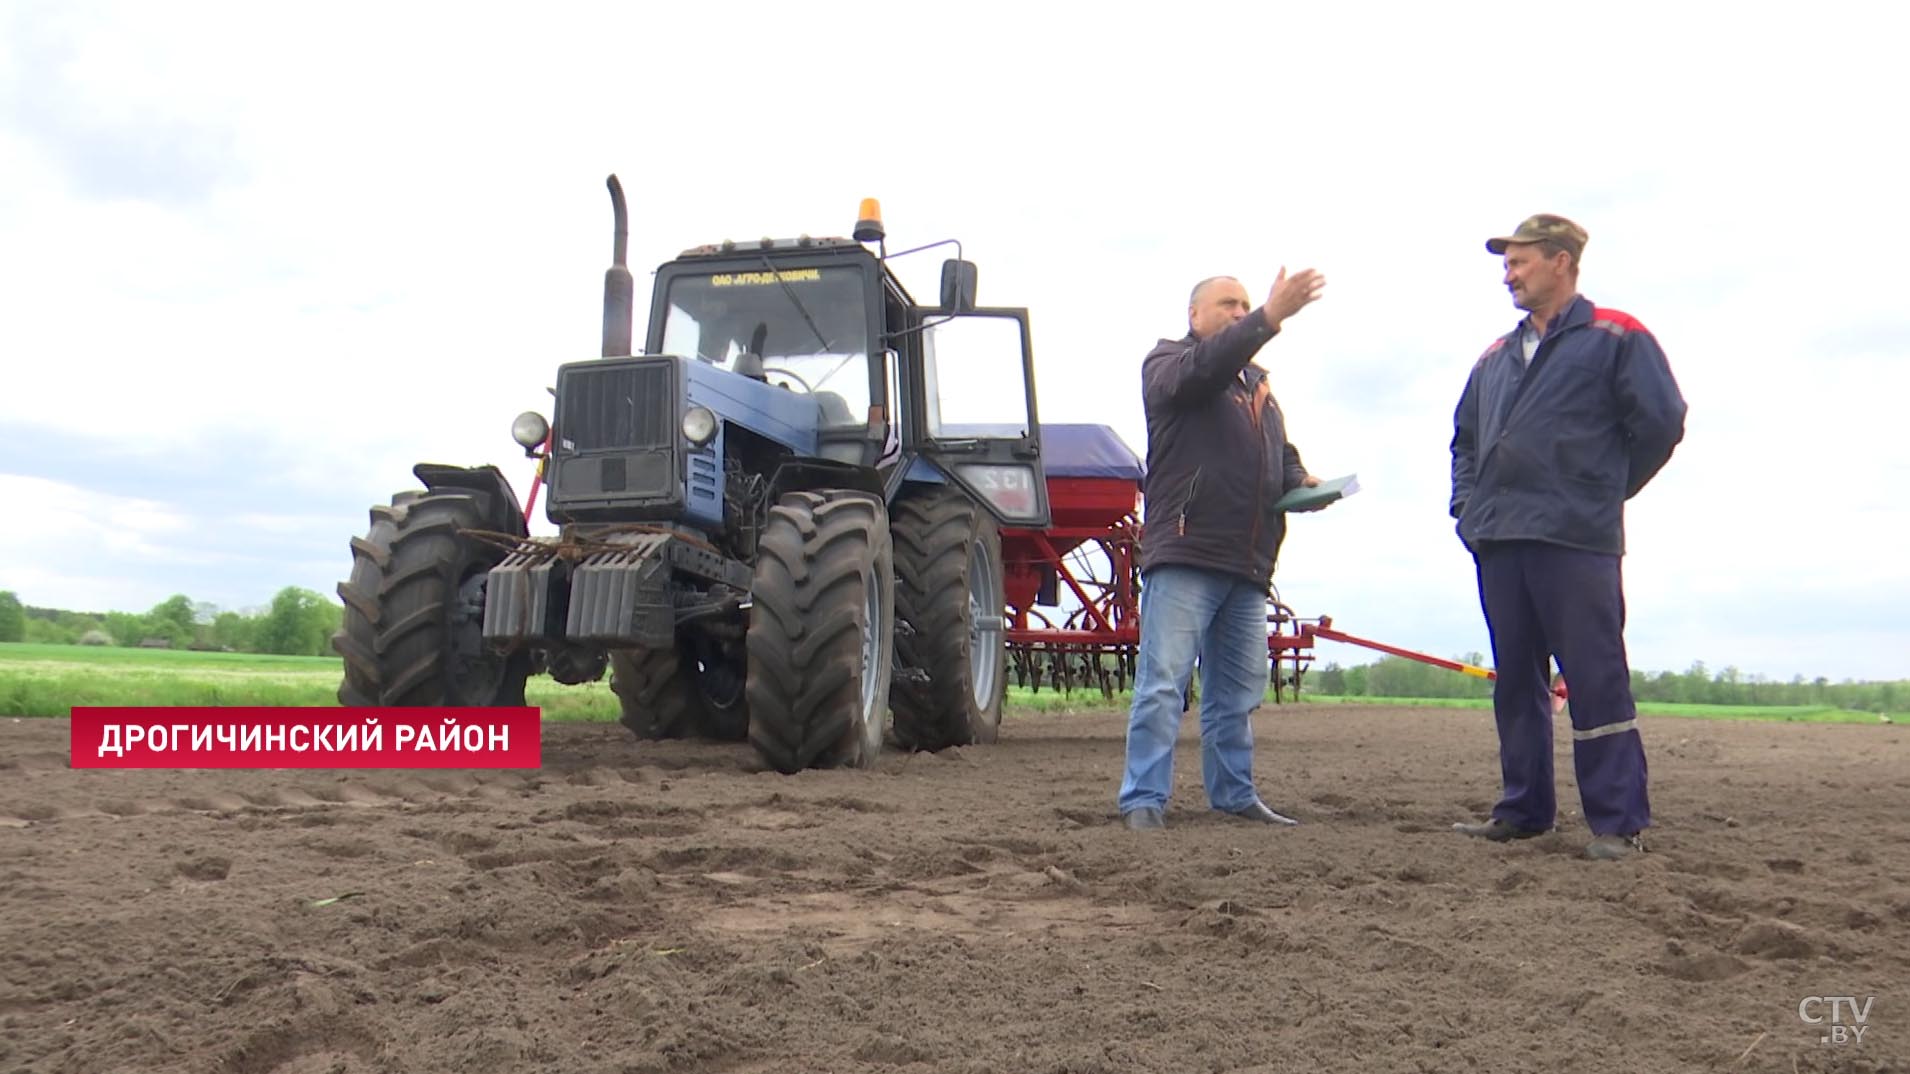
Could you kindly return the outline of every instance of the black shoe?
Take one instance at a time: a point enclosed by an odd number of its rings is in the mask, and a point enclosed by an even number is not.
[[[1483,823],[1458,823],[1453,825],[1453,830],[1465,836],[1485,839],[1494,842],[1504,842],[1532,838],[1545,834],[1545,830],[1536,830],[1517,827],[1499,818],[1493,818]]]
[[[1134,809],[1124,814],[1124,822],[1128,828],[1135,830],[1161,829],[1165,827],[1163,812],[1159,808],[1142,806]]]
[[[1587,846],[1585,852],[1586,857],[1595,860],[1621,860],[1643,851],[1644,847],[1641,840],[1637,834],[1609,834],[1595,837]]]
[[[1250,805],[1241,809],[1225,811],[1234,816],[1253,821],[1289,826],[1297,826],[1300,822],[1272,810],[1261,801],[1257,800]]]

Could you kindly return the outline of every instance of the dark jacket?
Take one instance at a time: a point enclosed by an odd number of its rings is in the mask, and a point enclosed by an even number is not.
[[[1285,524],[1283,514],[1272,509],[1276,500],[1308,476],[1295,449],[1286,439],[1283,416],[1268,387],[1266,373],[1250,361],[1276,333],[1267,326],[1262,310],[1256,309],[1231,326],[1202,341],[1190,334],[1178,340],[1162,340],[1143,361],[1142,374],[1148,445],[1145,508],[1140,556],[1142,571],[1172,563],[1218,570],[1268,588]]]
[[[1598,308],[1580,295],[1554,320],[1526,369],[1520,337],[1525,322],[1497,341],[1476,361],[1454,416],[1451,511],[1461,538],[1474,551],[1485,541],[1528,539],[1613,555],[1624,554],[1623,505],[1661,469],[1683,437],[1686,406],[1662,350],[1644,325],[1622,312]]]

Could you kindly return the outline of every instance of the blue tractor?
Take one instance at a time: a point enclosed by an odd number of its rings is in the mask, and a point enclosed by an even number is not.
[[[551,416],[520,414],[512,436],[537,463],[556,537],[531,537],[520,501],[497,466],[417,465],[421,485],[371,509],[369,532],[354,539],[351,577],[339,585],[345,620],[333,643],[345,662],[339,700],[349,706],[521,706],[530,675],[578,685],[609,676],[625,724],[640,740],[695,736],[748,741],[778,771],[871,765],[884,747],[889,713],[896,746],[927,751],[996,739],[1006,678],[1000,527],[1045,528],[1049,523],[1027,311],[975,305],[976,270],[951,239],[889,255],[878,205],[865,200],[852,238],[767,239],[693,247],[657,269],[643,349],[633,352],[633,281],[625,262],[629,217],[618,178],[610,176],[615,255],[605,280],[602,356],[558,367]],[[958,256],[943,263],[937,304],[919,305],[890,268],[894,258],[949,244]]]

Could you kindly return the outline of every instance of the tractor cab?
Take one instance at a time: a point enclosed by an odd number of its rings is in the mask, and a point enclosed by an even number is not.
[[[904,482],[951,480],[982,501],[1003,525],[1046,525],[1046,490],[1035,465],[1040,449],[1027,311],[975,307],[976,266],[959,258],[944,263],[939,305],[918,305],[889,264],[897,255],[870,251],[864,243],[883,241],[873,201],[867,201],[855,238],[806,238],[696,246],[658,270],[646,336],[645,353],[689,358],[697,371],[721,372],[803,398],[812,405],[813,438],[748,420],[750,392],[726,378],[688,374],[690,405],[701,403],[749,436],[753,431],[800,454],[877,472],[886,499]]]
[[[660,294],[660,325],[653,331],[651,347],[661,353],[684,355],[745,377],[809,395],[817,402],[819,426],[829,431],[865,427],[878,378],[869,359],[872,328],[864,267],[843,264],[736,272],[678,269],[665,275]]]
[[[773,243],[746,253],[706,247],[688,251],[658,272],[645,351],[692,360],[699,370],[718,371],[804,398],[814,443],[805,435],[798,444],[768,428],[755,430],[799,451],[853,466],[874,466],[890,427],[877,264],[860,246],[841,240],[828,244]],[[735,405],[747,388],[721,388],[730,378],[692,375],[689,379],[704,386],[699,401],[718,415],[739,415]],[[749,425],[740,415],[732,424]]]

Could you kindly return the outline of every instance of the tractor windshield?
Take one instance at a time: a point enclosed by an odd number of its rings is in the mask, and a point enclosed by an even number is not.
[[[669,282],[661,352],[695,358],[731,370],[745,353],[759,356],[768,383],[818,396],[826,426],[858,426],[866,424],[870,404],[868,359],[869,327],[863,271],[852,266],[763,268],[759,270],[682,274]]]

